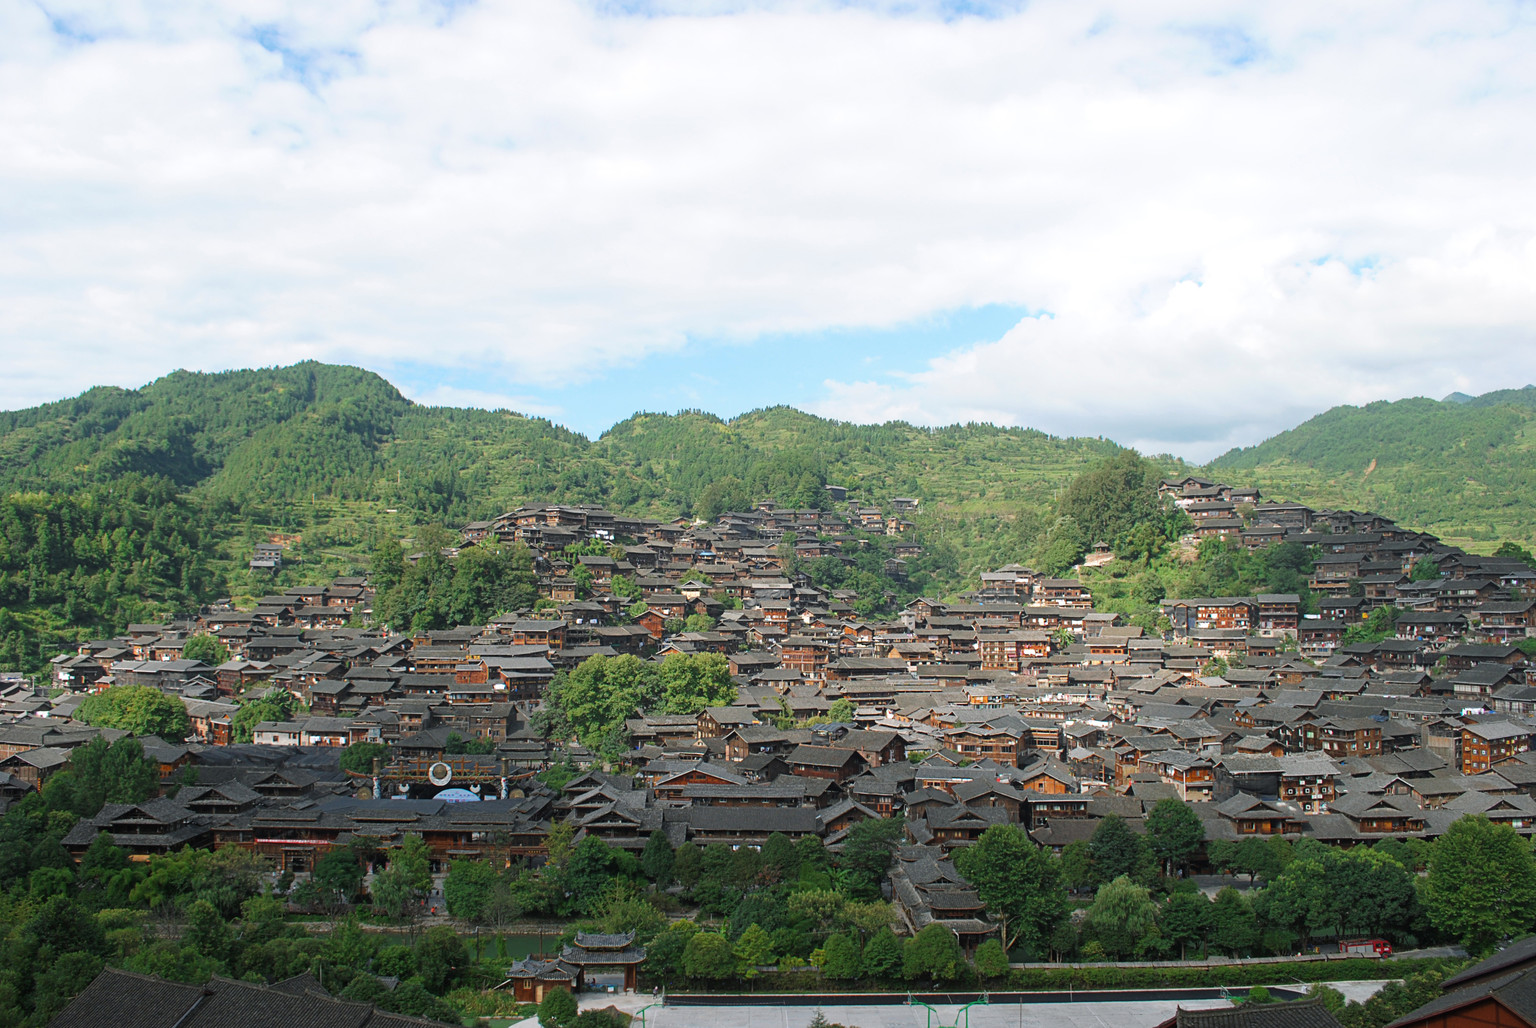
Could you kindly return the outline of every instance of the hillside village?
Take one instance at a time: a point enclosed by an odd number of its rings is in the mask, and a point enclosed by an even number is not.
[[[996,823],[1020,824],[1037,843],[1059,853],[1115,814],[1139,831],[1146,811],[1168,797],[1186,803],[1204,826],[1207,868],[1212,844],[1279,835],[1346,847],[1386,839],[1432,839],[1469,813],[1536,834],[1536,675],[1523,648],[1536,608],[1536,571],[1516,560],[1474,556],[1370,513],[1310,509],[1192,477],[1162,482],[1162,496],[1194,519],[1193,535],[1258,548],[1289,541],[1313,548],[1318,613],[1304,616],[1297,594],[1166,599],[1163,637],[1097,611],[1083,581],[1043,577],[1016,563],[982,575],[979,588],[950,603],[922,598],[888,621],[860,620],[848,596],[785,575],[788,553],[819,558],[859,544],[845,529],[901,534],[908,500],[836,513],[762,505],[703,524],[626,519],[596,507],[537,505],[464,526],[456,552],[492,541],[526,545],[534,555],[542,607],[448,630],[398,633],[366,628],[373,592],[360,577],[264,597],[250,611],[215,605],[186,620],[143,626],[56,657],[47,689],[10,684],[0,734],[0,788],[9,803],[38,788],[100,730],[70,719],[84,699],[113,685],[147,685],[183,699],[191,722],[189,738],[143,740],[169,786],[195,767],[195,784],[147,804],[107,806],[64,839],[78,855],[102,830],[138,858],[180,847],[242,847],[270,857],[278,871],[307,872],[325,852],[364,831],[386,849],[413,834],[427,841],[438,872],[455,859],[538,860],[554,824],[637,853],[658,830],[674,844],[762,846],[773,832],[837,848],[857,822],[904,814],[904,839],[889,891],[909,932],[939,921],[970,950],[998,929],[948,859]],[[559,672],[626,653],[648,660],[717,653],[727,667],[736,700],[695,713],[627,717],[619,759],[538,730],[540,701]],[[290,694],[307,716],[255,724],[249,742],[235,743],[237,705],[274,689]],[[1346,632],[1385,606],[1400,611],[1389,638],[1347,644]],[[389,758],[344,773],[337,756],[358,743],[387,743]],[[214,635],[232,656],[215,667],[180,655],[198,634]],[[558,789],[534,777],[555,765],[573,769]],[[572,545],[596,541],[613,549],[569,559]]]

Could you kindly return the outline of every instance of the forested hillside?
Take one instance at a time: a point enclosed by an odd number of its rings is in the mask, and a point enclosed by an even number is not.
[[[99,485],[64,495],[16,494],[0,500],[0,667],[31,669],[91,628],[121,627],[166,611],[184,610],[222,587],[222,578],[210,566],[211,549],[203,510],[180,499],[169,481],[130,474],[109,485]]]
[[[1119,449],[1107,440],[1058,439],[1035,431],[974,425],[927,429],[900,423],[864,427],[822,419],[788,408],[771,408],[727,421],[699,412],[636,414],[594,442],[546,421],[510,413],[413,405],[381,377],[360,369],[307,362],[284,368],[205,374],[178,371],[137,390],[94,388],[76,398],[0,415],[0,491],[58,491],[111,481],[125,473],[164,476],[180,487],[247,511],[328,500],[365,500],[454,521],[492,514],[525,501],[589,502],[649,514],[708,513],[770,494],[787,504],[823,505],[826,482],[847,485],[870,503],[904,494],[954,507],[993,509],[1019,502],[1041,504],[1089,462]]]
[[[34,668],[61,644],[222,595],[248,598],[277,588],[365,570],[383,540],[414,536],[423,525],[458,526],[528,502],[596,503],[624,513],[668,517],[685,513],[706,519],[770,496],[787,505],[826,507],[828,482],[848,487],[855,502],[885,506],[893,495],[922,500],[916,533],[926,552],[912,564],[923,582],[953,592],[985,566],[1028,558],[1054,519],[1056,494],[1094,462],[1123,451],[1103,439],[1059,439],[1034,431],[974,425],[929,429],[898,423],[867,427],[831,421],[780,406],[726,421],[701,412],[635,415],[594,441],[543,420],[509,412],[420,407],[370,371],[308,362],[289,367],[204,374],[178,371],[137,390],[93,388],[75,398],[0,415],[0,495],[13,496],[0,521],[5,620],[0,620],[0,666]],[[276,579],[244,569],[252,545],[276,531],[292,540],[283,571]],[[445,594],[444,610],[463,605]]]
[[[248,598],[281,587],[365,570],[383,541],[415,536],[423,525],[458,526],[528,502],[597,503],[622,513],[705,518],[772,496],[783,504],[825,507],[828,483],[848,487],[852,503],[885,506],[894,495],[922,501],[910,538],[924,547],[908,586],[949,595],[975,583],[978,571],[1018,560],[1060,574],[1097,541],[1148,565],[1179,530],[1162,520],[1149,496],[1157,474],[1189,469],[1171,457],[1141,461],[1105,439],[1061,439],[1035,431],[973,424],[931,429],[900,423],[854,426],[779,406],[724,420],[699,411],[634,415],[595,440],[516,412],[420,407],[371,371],[309,362],[288,367],[205,374],[178,371],[137,390],[94,388],[74,398],[0,416],[0,666],[34,668],[61,644],[223,595]],[[1370,508],[1459,542],[1536,541],[1536,474],[1531,474],[1536,387],[1488,394],[1336,408],[1257,446],[1227,453],[1207,469],[1213,477],[1314,505]],[[1171,571],[1123,581],[1123,599],[1144,614],[1161,594],[1197,587]],[[288,533],[290,558],[276,579],[245,570],[251,546],[276,532]],[[902,592],[861,567],[860,590]],[[1287,578],[1290,568],[1253,571],[1254,581]],[[439,598],[446,611],[463,607],[462,589]]]
[[[1256,485],[1272,497],[1294,499],[1317,506],[1337,506],[1380,511],[1403,523],[1459,541],[1488,542],[1504,538],[1530,542],[1536,535],[1536,389],[1529,387],[1443,401],[1420,398],[1334,408],[1258,445],[1228,452],[1210,464],[1210,473],[1237,484]]]

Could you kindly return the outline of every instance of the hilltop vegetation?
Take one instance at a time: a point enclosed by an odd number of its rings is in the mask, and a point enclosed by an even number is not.
[[[827,482],[842,484],[870,502],[904,494],[950,506],[1044,503],[1079,470],[1119,448],[1103,439],[1057,439],[1036,431],[971,425],[926,430],[900,422],[867,427],[822,419],[785,407],[751,412],[729,422],[698,411],[634,415],[594,441],[543,420],[509,412],[425,407],[412,403],[378,375],[360,369],[307,362],[288,367],[207,374],[178,371],[137,390],[94,388],[72,399],[0,415],[0,491],[64,491],[107,482],[129,473],[167,478],[179,487],[243,511],[273,512],[279,506],[331,500],[371,501],[450,521],[486,516],[527,501],[596,502],[627,512],[667,515],[711,512],[770,494],[786,505],[825,506]]]
[[[1500,538],[1531,542],[1536,532],[1536,387],[1438,401],[1424,398],[1336,407],[1254,447],[1232,450],[1210,463],[1210,474],[1261,488],[1268,496],[1295,499],[1314,505],[1377,510],[1400,522],[1454,540],[1486,543]]]
[[[401,539],[440,539],[431,527],[455,528],[528,502],[590,503],[641,516],[712,518],[770,496],[785,505],[826,508],[829,484],[847,487],[852,503],[885,506],[896,495],[919,499],[914,529],[902,538],[924,547],[901,583],[884,575],[877,545],[851,567],[826,557],[805,567],[823,586],[858,589],[864,612],[917,591],[945,596],[974,585],[978,572],[1016,560],[1061,575],[1099,541],[1112,546],[1122,561],[1090,576],[1102,601],[1150,622],[1158,598],[1227,586],[1288,588],[1299,567],[1253,567],[1210,553],[1191,566],[1167,553],[1186,523],[1158,507],[1151,493],[1158,475],[1190,470],[1174,458],[1143,459],[1111,442],[975,424],[929,429],[900,422],[856,426],[777,406],[726,420],[698,411],[635,414],[595,440],[516,412],[420,407],[368,370],[308,362],[286,367],[207,374],[178,371],[137,390],[95,387],[77,397],[0,416],[0,633],[0,666],[32,668],[64,644],[222,596],[249,599],[275,589],[366,571],[379,552],[395,567]],[[1206,470],[1211,476],[1310,504],[1370,509],[1459,542],[1536,541],[1536,475],[1531,474],[1536,387],[1485,394],[1336,408],[1259,445],[1225,454]],[[490,586],[445,568],[385,600],[449,620],[529,594],[529,571],[498,564]],[[276,532],[294,535],[283,571],[274,578],[245,570],[251,546]]]
[[[986,565],[1028,558],[1053,519],[1055,497],[1080,472],[1121,449],[1103,439],[1059,439],[1035,431],[966,424],[928,430],[903,423],[863,426],[821,419],[786,407],[755,411],[728,421],[698,411],[634,415],[596,440],[514,412],[420,407],[379,376],[361,369],[308,362],[286,367],[207,374],[178,371],[137,390],[97,387],[71,399],[0,415],[0,494],[14,496],[0,523],[5,615],[0,616],[0,666],[34,668],[61,645],[224,595],[246,600],[270,590],[367,570],[375,553],[400,554],[390,541],[437,538],[426,529],[457,526],[530,502],[593,503],[624,513],[669,518],[683,513],[707,519],[770,496],[787,505],[827,508],[829,483],[845,486],[858,503],[881,505],[900,494],[923,502],[912,537],[924,546],[909,587],[954,592]],[[518,570],[490,591],[460,575],[401,593],[399,604],[456,617],[528,590]],[[251,574],[243,566],[253,544],[278,531],[299,537],[278,577]],[[903,591],[881,576],[872,567],[810,569],[822,580],[874,593]]]

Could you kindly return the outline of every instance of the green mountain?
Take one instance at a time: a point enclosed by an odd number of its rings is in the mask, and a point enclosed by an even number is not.
[[[1211,462],[1208,471],[1236,484],[1259,486],[1271,498],[1294,499],[1317,506],[1337,506],[1380,511],[1407,525],[1432,531],[1450,540],[1473,544],[1508,539],[1527,543],[1536,537],[1536,386],[1469,397],[1455,394],[1443,401],[1419,398],[1334,408],[1253,447],[1234,449]]]
[[[541,419],[500,411],[425,407],[411,402],[380,376],[361,369],[308,362],[286,367],[204,374],[178,371],[139,389],[96,388],[70,399],[0,415],[0,666],[38,668],[60,645],[226,594],[241,599],[368,568],[382,540],[414,536],[431,523],[453,527],[529,502],[598,503],[620,512],[671,518],[683,512],[708,518],[766,497],[797,506],[828,506],[827,483],[846,486],[853,502],[886,506],[893,495],[922,501],[911,538],[925,547],[905,588],[878,575],[883,547],[871,548],[859,587],[873,595],[916,589],[957,590],[982,567],[1027,558],[1049,521],[1058,494],[1083,470],[1121,448],[1103,439],[1059,439],[1034,431],[968,424],[928,430],[903,423],[853,426],[778,406],[726,421],[705,413],[636,414],[594,441]],[[291,545],[277,578],[245,568],[252,546],[280,532]]]
[[[784,407],[755,411],[728,421],[698,411],[634,415],[594,441],[543,420],[503,411],[424,407],[407,400],[385,380],[366,370],[308,362],[290,367],[205,374],[178,371],[137,390],[97,388],[71,399],[0,415],[0,492],[72,490],[134,474],[165,477],[193,494],[268,516],[284,505],[370,500],[451,521],[486,516],[525,501],[592,502],[622,510],[672,516],[708,500],[774,497],[785,503],[823,504],[827,482],[847,486],[869,503],[904,494],[954,508],[992,509],[1020,503],[1043,504],[1081,468],[1119,448],[1100,439],[1059,439],[1035,431],[975,425],[930,429],[899,423],[865,426],[827,420]]]
[[[856,586],[862,593],[959,592],[983,569],[1016,560],[1063,568],[1098,538],[1155,549],[1155,535],[1103,521],[1100,498],[1184,466],[1173,459],[1105,461],[1126,451],[1104,439],[1056,438],[1037,431],[972,424],[929,429],[899,422],[856,426],[777,406],[726,420],[698,411],[636,414],[595,439],[517,413],[419,406],[371,371],[309,362],[287,367],[205,374],[178,371],[139,389],[96,388],[70,399],[0,415],[0,666],[36,668],[63,643],[228,594],[238,599],[368,568],[382,540],[416,536],[429,524],[453,527],[529,502],[599,503],[626,514],[706,517],[770,496],[787,505],[827,506],[827,484],[847,487],[850,502],[883,506],[898,495],[922,501],[909,539],[924,547],[907,584],[882,578],[883,540],[869,549]],[[1438,401],[1424,399],[1336,408],[1252,448],[1234,450],[1211,464],[1208,474],[1312,504],[1371,508],[1461,543],[1536,540],[1536,475],[1531,474],[1536,387]],[[282,532],[292,545],[277,579],[245,568],[252,545]],[[1143,606],[1170,583],[1143,583]],[[835,584],[844,571],[833,562],[817,572]],[[1134,523],[1143,504],[1131,495],[1122,505]]]

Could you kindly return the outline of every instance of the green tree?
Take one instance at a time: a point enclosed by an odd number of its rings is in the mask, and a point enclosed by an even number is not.
[[[1157,802],[1146,818],[1147,842],[1153,854],[1162,864],[1166,874],[1172,875],[1176,869],[1183,867],[1199,848],[1205,837],[1204,823],[1184,802],[1173,798],[1166,798]]]
[[[291,693],[280,687],[272,687],[258,698],[244,701],[231,720],[232,732],[236,743],[250,743],[253,739],[256,726],[264,722],[285,722],[291,720],[296,710],[297,701]]]
[[[612,880],[618,855],[604,840],[594,835],[588,835],[577,845],[561,878],[562,885],[568,897],[567,910],[574,912],[590,912],[602,898],[604,890]]]
[[[692,934],[686,943],[682,959],[682,971],[690,977],[717,980],[731,978],[736,972],[736,961],[732,945],[721,933],[699,931]]]
[[[1536,567],[1536,558],[1531,551],[1513,542],[1505,541],[1495,551],[1493,556],[1501,558],[1508,558],[1518,560],[1530,567]]]
[[[1089,851],[1097,877],[1106,883],[1122,876],[1138,876],[1144,871],[1149,855],[1144,841],[1132,831],[1126,821],[1118,815],[1110,814],[1102,819],[1089,840]]]
[[[1415,561],[1410,573],[1410,580],[1415,582],[1436,580],[1442,577],[1438,564],[1426,558]]]
[[[1342,641],[1345,645],[1364,642],[1377,642],[1395,637],[1395,623],[1401,612],[1395,607],[1388,604],[1372,609],[1362,622],[1350,626],[1343,634]]]
[[[1120,549],[1122,543],[1130,540],[1139,524],[1160,524],[1156,487],[1160,469],[1131,450],[1122,450],[1074,478],[1063,495],[1058,506],[1058,517],[1073,519],[1079,527],[1086,545],[1102,541]]]
[[[1237,890],[1227,887],[1219,891],[1211,907],[1211,945],[1230,956],[1239,956],[1247,954],[1257,941],[1257,921],[1249,901]]]
[[[837,933],[830,936],[824,945],[825,961],[822,967],[823,976],[833,980],[846,980],[859,978],[862,973],[861,951],[858,939],[842,933]]]
[[[432,992],[441,993],[456,985],[470,961],[461,937],[452,927],[445,925],[436,925],[428,929],[416,945],[414,953],[415,963],[424,985]]]
[[[1536,920],[1536,863],[1527,844],[1508,825],[1491,823],[1486,817],[1469,815],[1456,820],[1433,845],[1426,884],[1428,914],[1433,925],[1458,939],[1473,954],[1483,953],[1501,939],[1527,932]]]
[[[667,655],[657,670],[662,713],[676,715],[697,714],[708,707],[728,705],[736,700],[737,690],[730,677],[728,660],[719,653],[675,654]]]
[[[943,925],[935,922],[928,925],[906,941],[903,956],[903,973],[908,979],[928,978],[934,981],[952,981],[961,977],[966,969],[964,957],[954,933]]]
[[[105,803],[139,803],[154,796],[160,791],[160,768],[157,762],[145,758],[142,745],[136,739],[124,737],[109,745],[102,736],[72,751],[66,768],[49,779],[42,792],[49,808],[68,811],[80,817],[94,816]]]
[[[415,912],[419,907],[422,898],[431,886],[430,865],[426,843],[418,835],[407,835],[402,845],[389,852],[388,867],[374,874],[372,892],[376,905],[391,917],[401,919]]]
[[[1157,923],[1157,906],[1150,898],[1149,891],[1123,875],[1100,887],[1085,919],[1084,928],[1112,958],[1123,959],[1134,953],[1138,944]]]
[[[206,900],[197,900],[188,907],[186,913],[186,925],[183,937],[184,941],[200,953],[218,960],[228,960],[231,954],[233,936],[229,925],[214,906]]]
[[[265,875],[270,871],[270,862],[263,856],[241,848],[231,846],[212,851],[187,848],[153,859],[144,878],[132,889],[131,900],[133,904],[161,910],[184,910],[197,900],[205,900],[212,904],[227,921],[236,918],[247,900],[260,893]]]
[[[578,1007],[575,997],[567,990],[560,988],[554,988],[546,993],[538,1008],[538,1021],[543,1028],[571,1028],[576,1018]]]
[[[683,960],[688,942],[698,931],[698,926],[691,920],[674,921],[650,941],[646,948],[645,971],[658,978],[685,974]]]
[[[215,667],[230,660],[230,653],[226,645],[212,635],[200,634],[191,637],[183,645],[182,660],[196,660]]]
[[[1408,975],[1403,981],[1390,981],[1363,1004],[1351,1002],[1341,1011],[1338,1018],[1343,1028],[1378,1028],[1396,1021],[1441,996],[1441,983],[1444,977],[1443,970],[1431,967],[1417,973]]]
[[[640,857],[641,868],[646,877],[660,888],[664,888],[671,883],[675,861],[674,849],[663,831],[658,829],[650,835]]]
[[[450,914],[457,918],[473,923],[485,923],[493,894],[500,880],[499,872],[490,862],[478,860],[453,860],[450,865],[449,873],[444,882],[443,889],[445,903]]]
[[[1180,958],[1185,959],[1189,945],[1203,945],[1211,932],[1213,916],[1210,903],[1201,892],[1176,892],[1169,897],[1159,917],[1159,924],[1163,937],[1180,948]]]
[[[112,686],[100,693],[88,697],[77,710],[76,717],[92,725],[118,729],[136,736],[154,735],[171,742],[182,741],[190,731],[190,721],[183,700],[147,686]]]
[[[769,835],[762,849],[764,866],[775,870],[781,879],[790,879],[797,876],[801,862],[801,857],[792,840],[782,833],[774,832]]]
[[[995,939],[988,939],[977,948],[974,959],[975,966],[978,974],[983,980],[995,979],[1007,974],[1009,967],[1008,957],[1001,944]]]
[[[372,774],[374,759],[379,759],[385,766],[389,763],[390,755],[388,746],[382,743],[361,742],[352,744],[343,749],[340,760],[342,770],[359,774]]]
[[[754,923],[747,928],[738,939],[733,951],[739,965],[741,974],[748,978],[755,978],[759,973],[759,967],[772,964],[775,958],[771,936],[760,926]]]
[[[900,843],[904,829],[904,819],[898,815],[890,818],[871,818],[858,822],[849,831],[838,859],[838,867],[847,872],[850,895],[859,898],[879,898],[880,885],[889,867],[895,847]]]
[[[361,888],[364,874],[356,854],[349,848],[339,848],[331,851],[317,861],[311,876],[312,882],[323,894],[328,904],[349,902]]]
[[[863,958],[865,972],[870,976],[878,978],[891,978],[901,971],[902,963],[902,944],[890,927],[886,926],[875,933],[864,947]]]
[[[1089,843],[1085,840],[1078,840],[1064,846],[1059,860],[1063,884],[1073,893],[1094,887],[1098,882],[1092,859]]]
[[[675,850],[673,869],[674,878],[686,889],[691,890],[698,882],[702,873],[702,852],[696,844],[684,843]]]
[[[1032,953],[1042,952],[1056,926],[1066,916],[1067,906],[1058,861],[1032,841],[1023,830],[1014,825],[994,825],[984,831],[975,845],[958,850],[954,857],[955,867],[977,890],[978,895],[998,922],[1002,935],[1001,944],[1005,953],[1022,943]]]

